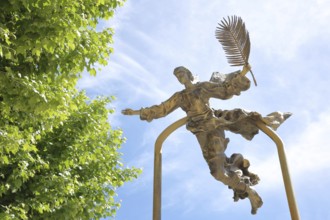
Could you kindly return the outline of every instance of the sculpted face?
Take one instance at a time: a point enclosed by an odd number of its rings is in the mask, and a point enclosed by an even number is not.
[[[193,82],[193,77],[190,71],[184,67],[179,67],[174,70],[174,74],[177,78],[180,83],[184,85],[191,84],[192,80]]]
[[[185,71],[181,71],[177,73],[176,72],[176,76],[178,80],[181,84],[185,84],[191,81],[190,80],[188,73]]]

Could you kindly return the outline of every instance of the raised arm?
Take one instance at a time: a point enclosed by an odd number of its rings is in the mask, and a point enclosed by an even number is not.
[[[241,71],[238,71],[227,74],[213,73],[210,82],[204,84],[209,92],[209,96],[214,98],[223,99],[228,99],[232,97],[234,95],[240,95],[240,92],[247,90],[250,86],[250,80],[245,76],[248,71],[250,71],[251,67],[250,65],[245,65]]]

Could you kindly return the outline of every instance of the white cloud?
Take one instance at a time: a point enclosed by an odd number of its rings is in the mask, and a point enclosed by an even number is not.
[[[330,110],[328,109],[318,114],[316,119],[312,121],[303,129],[301,133],[296,135],[288,144],[289,149],[288,154],[290,156],[292,165],[292,174],[298,177],[300,181],[304,181],[307,173],[312,173],[322,176],[329,171],[330,165],[329,161],[330,155],[329,141],[330,119]],[[330,176],[325,175],[323,179],[327,182],[330,182]]]

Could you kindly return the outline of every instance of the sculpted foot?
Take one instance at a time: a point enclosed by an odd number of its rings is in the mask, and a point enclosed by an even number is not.
[[[250,188],[248,194],[249,194],[249,198],[251,205],[251,214],[256,214],[259,207],[260,208],[262,206],[263,202],[261,198],[256,191]]]

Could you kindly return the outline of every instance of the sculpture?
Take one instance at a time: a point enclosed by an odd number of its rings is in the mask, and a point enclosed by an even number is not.
[[[244,66],[243,70],[224,75],[221,77],[223,81],[216,82],[212,81],[193,84],[193,76],[189,70],[184,67],[177,67],[174,71],[175,77],[186,87],[181,91],[176,93],[167,100],[160,104],[138,110],[126,109],[121,112],[126,115],[139,115],[142,120],[150,121],[167,115],[179,107],[187,113],[188,119],[186,128],[196,136],[202,150],[204,158],[209,165],[210,171],[214,178],[222,182],[234,190],[234,200],[249,198],[252,206],[252,213],[255,214],[257,210],[262,204],[262,200],[257,193],[251,186],[256,185],[259,180],[258,176],[248,171],[249,165],[249,161],[239,154],[235,154],[228,158],[225,153],[229,139],[225,137],[224,131],[227,130],[241,134],[246,138],[250,140],[259,130],[249,120],[257,117],[261,118],[260,114],[253,112],[249,112],[239,109],[229,111],[213,110],[208,103],[210,98],[228,99],[235,95],[239,95],[241,91],[247,90],[250,85],[250,80],[244,75],[250,70],[250,66]],[[267,123],[272,126],[281,124],[291,114],[275,112],[264,118]]]
[[[256,112],[249,112],[241,109],[227,110],[215,110],[210,107],[209,102],[209,98],[228,99],[250,88],[250,81],[246,76],[247,72],[251,71],[251,67],[248,62],[250,47],[249,37],[241,18],[233,17],[228,21],[224,20],[217,31],[216,36],[222,44],[230,64],[237,66],[243,66],[242,70],[227,74],[213,73],[210,81],[193,83],[194,78],[191,72],[186,68],[181,66],[174,69],[174,74],[178,80],[185,88],[181,91],[175,93],[167,100],[160,104],[138,110],[125,109],[121,112],[125,115],[139,115],[141,119],[149,122],[155,119],[166,116],[179,107],[186,112],[188,118],[186,128],[196,136],[207,164],[213,177],[227,186],[234,191],[234,201],[241,199],[249,198],[251,205],[251,213],[256,215],[257,209],[261,207],[263,203],[261,198],[258,194],[252,187],[259,182],[259,177],[248,170],[250,165],[249,161],[240,154],[234,154],[227,158],[225,152],[229,139],[225,137],[225,131],[230,131],[241,135],[246,139],[250,140],[258,133],[259,129],[252,121],[261,120],[268,126],[276,130],[279,125],[291,115],[290,113],[273,112],[265,117]],[[237,40],[232,40],[232,36],[236,36]],[[255,84],[256,82],[252,73]]]

